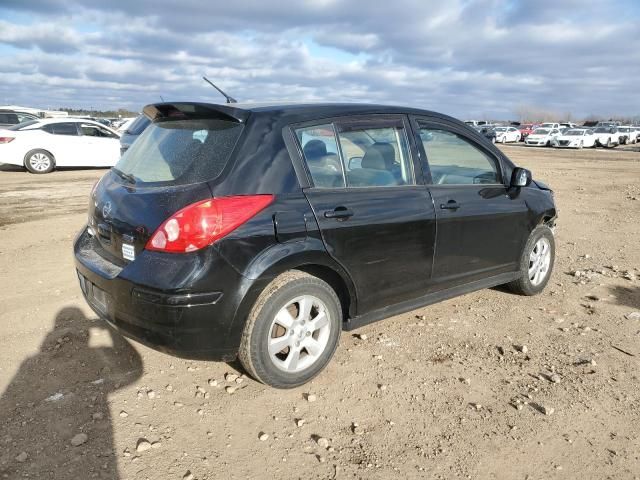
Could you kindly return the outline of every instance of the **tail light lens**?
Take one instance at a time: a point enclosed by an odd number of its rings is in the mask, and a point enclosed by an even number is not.
[[[15,137],[0,137],[0,144],[5,144],[9,143],[15,139]]]
[[[163,223],[150,238],[145,248],[149,250],[178,253],[191,252],[205,247],[224,237],[261,211],[273,201],[273,195],[248,195],[214,198],[198,202],[190,205],[177,212]]]

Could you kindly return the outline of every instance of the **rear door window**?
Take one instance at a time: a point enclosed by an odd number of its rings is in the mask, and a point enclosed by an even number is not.
[[[499,171],[496,160],[462,136],[444,129],[420,127],[420,135],[425,151],[432,177],[433,184],[451,185],[482,184],[501,184]]]
[[[337,122],[298,128],[295,132],[302,149],[306,164],[312,179],[314,188],[345,188],[415,185],[413,165],[403,122],[399,119],[390,121],[370,120]]]
[[[8,124],[12,125],[20,123],[16,114],[12,113],[0,113],[0,123],[4,124]]]
[[[64,122],[62,123],[53,123],[47,124],[42,127],[42,130],[52,134],[57,135],[77,136],[78,134],[77,124],[73,122]]]
[[[124,154],[114,168],[134,179],[136,184],[147,184],[172,185],[196,183],[211,180],[219,176],[226,164],[243,129],[242,124],[233,121],[213,119],[165,120],[151,124]]]

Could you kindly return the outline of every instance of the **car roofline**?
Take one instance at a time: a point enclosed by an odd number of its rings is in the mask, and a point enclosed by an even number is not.
[[[164,102],[146,105],[143,109],[143,114],[153,121],[167,119],[173,117],[179,117],[181,113],[188,117],[190,114],[196,116],[211,114],[216,114],[233,121],[244,122],[253,114],[272,114],[282,116],[308,117],[309,121],[315,118],[358,115],[359,114],[399,114],[428,116],[463,124],[463,122],[453,117],[437,112],[410,107],[362,103],[299,102],[263,103],[242,103],[224,104],[193,102]]]

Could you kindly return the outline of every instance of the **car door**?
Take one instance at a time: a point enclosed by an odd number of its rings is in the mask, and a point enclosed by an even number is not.
[[[375,115],[320,122],[293,127],[304,159],[310,185],[304,192],[313,210],[328,252],[350,275],[355,285],[358,301],[358,315],[421,296],[426,292],[431,272],[434,251],[435,231],[435,212],[428,192],[424,187],[420,170],[416,168],[415,150],[410,147],[407,120],[403,115]]]
[[[35,148],[44,148],[53,154],[57,166],[78,166],[83,154],[83,143],[78,131],[77,122],[56,122],[54,123],[48,123],[42,126],[41,131],[46,133],[41,134],[37,131],[33,143]]]
[[[105,128],[95,124],[86,122],[88,123],[80,123],[80,130],[84,146],[85,155],[83,161],[84,166],[106,166],[111,167],[120,159],[120,148],[119,137]]]
[[[522,197],[510,194],[506,185],[499,155],[476,139],[462,127],[446,121],[427,118],[416,118],[413,124],[417,134],[418,144],[424,159],[423,167],[427,173],[428,188],[434,203],[437,221],[436,247],[432,275],[433,286],[438,289],[444,289],[517,270],[521,253],[528,235],[528,209]]]

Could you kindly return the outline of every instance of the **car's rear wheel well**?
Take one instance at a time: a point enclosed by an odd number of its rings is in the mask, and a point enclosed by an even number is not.
[[[350,317],[351,299],[351,295],[349,289],[344,280],[336,271],[326,266],[313,264],[297,266],[295,270],[299,270],[321,279],[331,286],[336,293],[340,301],[343,314],[343,318],[345,321]]]

